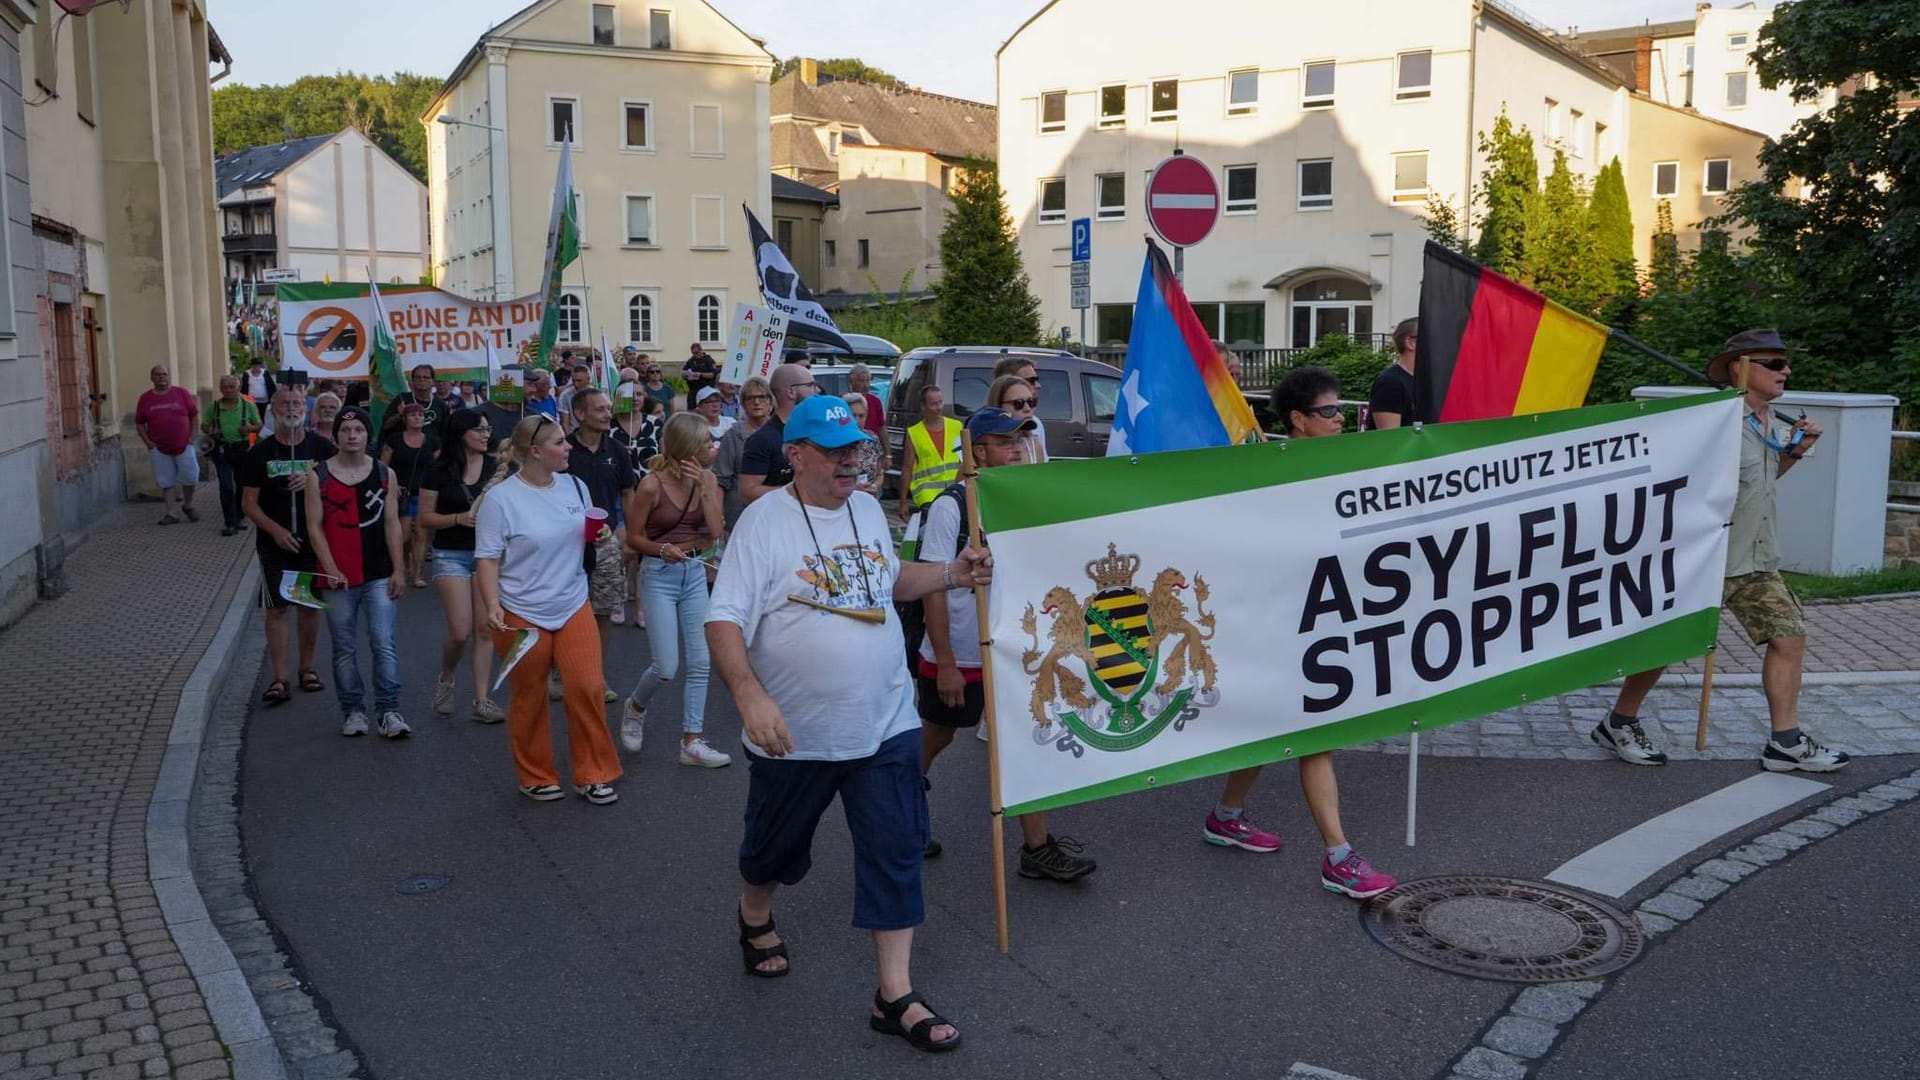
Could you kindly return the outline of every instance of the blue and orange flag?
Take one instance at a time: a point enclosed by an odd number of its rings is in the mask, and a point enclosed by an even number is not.
[[[1138,293],[1118,406],[1108,447],[1108,456],[1235,445],[1258,438],[1259,427],[1253,413],[1191,306],[1163,251],[1150,238]]]
[[[1414,417],[1425,422],[1444,422],[1524,415],[1582,406],[1609,334],[1608,328],[1431,241],[1426,244],[1414,373]]]

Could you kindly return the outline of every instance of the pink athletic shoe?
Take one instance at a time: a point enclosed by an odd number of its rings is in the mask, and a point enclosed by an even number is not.
[[[1395,877],[1375,870],[1358,852],[1351,852],[1337,867],[1324,857],[1321,870],[1322,884],[1327,891],[1363,900],[1377,896],[1395,887],[1398,881]]]
[[[1280,850],[1283,842],[1279,835],[1258,829],[1244,813],[1238,818],[1231,821],[1223,821],[1210,811],[1204,827],[1203,836],[1208,843],[1226,847],[1237,847],[1257,853],[1270,853]]]

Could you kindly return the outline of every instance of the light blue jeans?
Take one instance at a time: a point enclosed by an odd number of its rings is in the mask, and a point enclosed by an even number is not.
[[[686,671],[682,728],[685,734],[701,734],[710,674],[710,659],[704,629],[710,603],[705,566],[689,559],[672,565],[650,555],[642,560],[641,603],[646,615],[651,661],[629,698],[644,707],[658,688],[674,680],[684,659]]]
[[[343,715],[364,709],[365,688],[358,666],[357,633],[360,613],[365,610],[374,668],[375,713],[398,709],[401,688],[399,664],[395,642],[396,605],[388,593],[389,579],[383,577],[355,587],[324,590],[320,595],[327,605],[325,612],[329,633],[336,695]]]

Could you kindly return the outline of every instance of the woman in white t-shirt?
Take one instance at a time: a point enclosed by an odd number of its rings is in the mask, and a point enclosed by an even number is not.
[[[513,430],[505,455],[519,470],[489,489],[475,520],[475,574],[499,657],[509,657],[522,631],[533,630],[531,645],[508,674],[508,732],[522,794],[539,802],[562,798],[551,743],[546,685],[549,668],[557,669],[562,682],[576,793],[598,806],[618,800],[611,783],[623,772],[604,717],[604,681],[599,634],[589,602],[583,547],[590,498],[584,484],[568,474],[569,445],[559,422],[538,413],[522,420]]]

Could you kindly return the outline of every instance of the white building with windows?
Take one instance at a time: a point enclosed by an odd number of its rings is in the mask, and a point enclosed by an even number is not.
[[[1079,333],[1079,312],[1070,307],[1070,221],[1092,218],[1091,300],[1086,336],[1098,346],[1127,341],[1149,227],[1144,200],[1150,170],[1177,147],[1211,167],[1221,188],[1222,214],[1210,237],[1185,253],[1185,290],[1210,333],[1239,347],[1306,347],[1327,334],[1382,335],[1417,310],[1428,197],[1463,207],[1485,168],[1474,142],[1504,112],[1535,136],[1543,174],[1559,145],[1576,171],[1588,177],[1617,155],[1627,168],[1629,189],[1653,190],[1652,161],[1682,161],[1699,183],[1708,156],[1726,159],[1725,183],[1751,178],[1760,137],[1639,96],[1617,72],[1572,51],[1528,17],[1488,0],[1361,0],[1307,20],[1291,7],[1252,0],[1220,0],[1183,11],[1181,34],[1163,34],[1164,8],[1139,0],[1053,0],[1020,27],[998,53],[999,174],[1047,327]],[[1638,103],[1661,110],[1663,146],[1640,147],[1633,136]],[[1644,257],[1654,224],[1651,202],[1634,220]],[[1688,205],[1674,212],[1682,234],[1703,217]],[[1084,47],[1086,25],[1110,28],[1098,49]],[[1744,148],[1739,154],[1718,149],[1730,139]]]
[[[427,270],[427,201],[424,185],[410,172],[360,132],[350,127],[337,133],[248,148],[214,159],[225,280],[257,283],[268,270],[277,270],[297,281],[337,280],[418,283]]]
[[[473,46],[422,115],[428,134],[432,271],[437,285],[463,295],[496,299],[533,293],[540,289],[551,200],[562,139],[570,136],[582,241],[581,258],[564,273],[561,342],[597,345],[601,330],[615,347],[630,344],[676,362],[691,342],[720,346],[735,303],[758,297],[742,206],[751,206],[763,223],[771,219],[768,93],[774,59],[759,43],[702,0],[538,0],[494,27]]]

